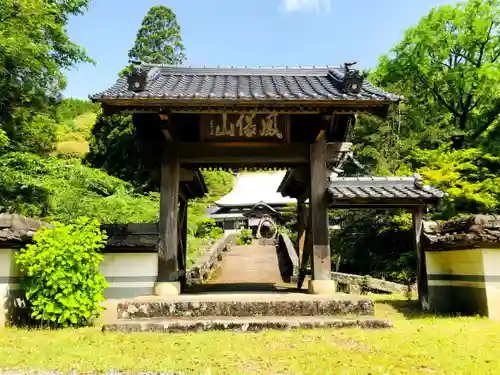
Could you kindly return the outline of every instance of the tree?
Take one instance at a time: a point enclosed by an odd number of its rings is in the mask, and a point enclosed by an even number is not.
[[[495,213],[500,206],[500,144],[496,139],[500,132],[500,25],[500,2],[496,0],[470,0],[463,4],[442,6],[434,9],[415,26],[407,30],[402,41],[395,46],[389,54],[381,58],[378,66],[370,75],[370,81],[390,91],[404,95],[404,99],[384,121],[367,115],[359,116],[358,124],[351,135],[357,158],[373,173],[379,175],[408,175],[416,171],[430,184],[447,192],[449,196],[439,207],[431,209],[430,218],[446,219],[465,213]],[[332,235],[332,249],[342,258],[341,268],[346,271],[379,274],[392,278],[413,277],[416,265],[412,251],[408,247],[409,231],[407,220],[395,212],[383,213],[371,212],[341,213],[342,229]],[[365,173],[351,164],[347,164],[344,169],[349,173]]]
[[[166,6],[153,6],[143,19],[141,26],[138,31],[133,47],[129,51],[128,56],[131,61],[140,61],[145,63],[158,64],[166,64],[175,65],[182,64],[185,58],[184,49],[181,36],[181,30],[174,12]],[[130,65],[119,74],[122,76],[131,72],[132,66]]]
[[[50,119],[54,115],[53,108],[66,84],[63,70],[71,68],[74,64],[82,62],[92,62],[83,49],[70,40],[66,30],[66,24],[69,16],[82,13],[88,5],[88,0],[0,0],[0,126],[10,139],[10,147],[17,149],[28,149],[37,152],[45,152],[51,149],[54,143],[55,123]],[[30,130],[32,123],[36,124],[36,131]]]
[[[184,49],[180,33],[180,27],[177,21],[175,13],[169,8],[165,6],[153,6],[147,13],[137,34],[136,40],[128,55],[131,60],[139,60],[147,63],[162,64],[181,64],[185,58]]]
[[[96,168],[102,168],[112,175],[132,183],[142,191],[157,190],[150,173],[151,166],[145,168],[144,162],[139,151],[139,137],[131,116],[115,115],[113,116],[101,116],[93,127],[90,142],[90,151],[85,160]],[[153,6],[144,17],[133,46],[129,52],[130,59],[155,64],[181,64],[185,57],[179,26],[174,12],[166,6]],[[131,65],[119,74],[123,76],[130,72]]]
[[[440,6],[434,9],[415,26],[407,30],[402,42],[392,49],[392,54],[381,58],[379,66],[375,74],[379,83],[386,87],[396,88],[406,95],[411,106],[422,108],[428,119],[449,120],[454,129],[452,136],[462,136],[466,142],[478,143],[485,132],[498,122],[500,111],[500,0],[470,0],[464,4]],[[457,142],[456,147],[464,147],[464,142]]]

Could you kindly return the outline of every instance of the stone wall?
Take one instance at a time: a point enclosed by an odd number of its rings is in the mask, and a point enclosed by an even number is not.
[[[202,255],[198,258],[196,263],[187,271],[187,283],[191,285],[201,284],[205,280],[207,280],[212,272],[218,268],[219,262],[223,259],[224,253],[230,251],[232,246],[236,242],[237,233],[233,232],[227,232],[220,238]]]
[[[475,215],[442,223],[427,223],[424,229],[423,242],[426,252],[426,264],[429,292],[429,303],[431,311],[445,313],[470,315],[479,314],[494,319],[500,319],[500,216]]]

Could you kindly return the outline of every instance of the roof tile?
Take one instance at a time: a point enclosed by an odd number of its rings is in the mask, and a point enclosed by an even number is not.
[[[401,97],[388,93],[374,86],[365,80],[359,94],[348,94],[342,91],[342,84],[346,68],[333,67],[271,68],[196,68],[162,65],[143,64],[142,68],[147,71],[147,76],[145,90],[140,92],[129,91],[127,77],[122,77],[110,88],[90,97],[92,100],[111,99],[148,98],[159,99],[183,99],[192,98],[210,100],[264,100],[268,99],[287,100],[334,100],[381,101],[385,102],[398,101]]]
[[[370,199],[393,199],[400,198],[414,200],[434,200],[446,197],[445,193],[437,189],[427,185],[423,185],[418,175],[413,177],[331,177],[330,182],[329,193],[332,199],[337,201],[348,200],[355,198]]]

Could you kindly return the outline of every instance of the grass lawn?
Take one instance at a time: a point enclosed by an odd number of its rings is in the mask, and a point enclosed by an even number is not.
[[[421,315],[415,311],[415,302],[375,297],[377,301],[377,316],[391,318],[396,327],[388,330],[370,331],[355,329],[333,330],[310,330],[283,332],[245,333],[157,334],[140,333],[136,334],[103,334],[97,329],[66,330],[57,332],[8,329],[0,332],[0,369],[12,369],[100,371],[112,369],[136,371],[181,371],[186,374],[310,374],[314,375],[333,374],[474,374],[500,374],[500,323],[478,318],[444,318]]]

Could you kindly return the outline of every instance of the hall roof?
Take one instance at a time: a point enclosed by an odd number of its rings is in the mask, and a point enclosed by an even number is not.
[[[317,102],[346,101],[377,102],[381,104],[386,104],[399,101],[401,97],[387,92],[364,80],[360,92],[356,95],[343,90],[343,82],[347,68],[330,66],[320,67],[275,67],[237,68],[233,67],[225,68],[197,68],[166,65],[140,64],[140,68],[145,77],[145,87],[140,90],[132,90],[127,77],[121,77],[112,87],[89,97],[95,101],[130,99],[164,99],[176,102],[191,99],[210,101],[270,101],[274,100],[287,101],[312,101]]]
[[[269,205],[277,204],[282,205],[297,202],[292,198],[284,197],[276,191],[286,172],[277,172],[271,173],[263,172],[261,173],[249,173],[239,174],[233,188],[234,189],[215,203],[220,207],[239,206],[248,206],[253,207],[257,204],[263,202]]]

